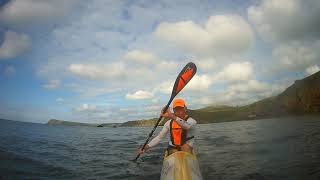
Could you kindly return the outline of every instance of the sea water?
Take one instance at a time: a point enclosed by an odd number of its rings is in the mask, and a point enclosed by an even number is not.
[[[0,120],[0,179],[103,179],[118,180],[159,179],[162,165],[163,153],[167,146],[167,139],[163,139],[161,143],[145,154],[136,162],[129,161],[135,158],[137,149],[144,143],[152,127],[126,127],[112,128],[106,127],[56,126],[51,125]],[[289,179],[320,179],[320,117],[304,116],[302,117],[293,117],[206,124],[197,125],[196,149],[202,174],[205,179]],[[162,127],[157,127],[156,135]]]

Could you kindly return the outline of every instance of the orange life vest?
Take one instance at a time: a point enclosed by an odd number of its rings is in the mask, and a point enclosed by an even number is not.
[[[187,137],[187,130],[183,129],[176,121],[171,120],[170,125],[170,135],[171,141],[174,146],[181,146],[187,142],[185,141],[187,141],[193,138],[193,136],[188,138]],[[188,117],[188,115],[186,119],[190,118]]]

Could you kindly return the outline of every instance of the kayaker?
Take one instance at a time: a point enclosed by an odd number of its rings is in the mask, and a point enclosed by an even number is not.
[[[192,153],[194,143],[195,127],[197,123],[193,118],[189,117],[186,113],[187,109],[185,101],[182,99],[175,99],[173,102],[173,109],[174,113],[171,112],[170,107],[165,114],[162,110],[160,115],[165,118],[170,118],[164,125],[162,129],[159,134],[148,143],[142,151],[141,147],[138,151],[139,154],[143,154],[151,148],[157,145],[161,140],[164,137],[169,133],[170,133],[169,145],[167,151],[171,154],[177,151],[183,151],[187,152]]]

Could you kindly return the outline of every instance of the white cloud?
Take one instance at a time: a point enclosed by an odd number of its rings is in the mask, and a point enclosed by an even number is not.
[[[293,80],[287,81],[285,82],[281,81],[271,82],[269,83],[256,80],[256,78],[254,75],[253,65],[249,62],[235,62],[227,65],[219,72],[215,74],[214,73],[203,75],[201,76],[206,77],[203,85],[208,85],[201,88],[200,84],[194,86],[198,87],[198,91],[208,89],[207,91],[202,91],[201,96],[197,95],[196,94],[197,98],[194,98],[195,94],[192,91],[188,93],[192,98],[192,102],[195,107],[202,107],[208,105],[244,105],[260,100],[264,98],[270,97],[278,94],[288,87]],[[195,75],[195,82],[200,83],[201,81]]]
[[[215,59],[211,58],[196,58],[194,61],[194,62],[197,66],[199,69],[200,70],[205,71],[203,72],[208,72],[213,70],[216,66],[217,64]]]
[[[82,74],[81,72],[77,72],[83,67],[83,70],[92,69],[91,67],[95,67],[102,70],[102,72],[104,68],[109,69],[105,67],[113,68],[124,66],[124,64],[120,63],[109,63],[105,60],[110,58],[107,57],[107,53],[101,53],[93,55],[87,55],[85,50],[81,53],[75,52],[62,53],[60,54],[56,53],[49,55],[47,59],[42,59],[38,60],[37,65],[38,65],[37,70],[37,75],[42,78],[51,79],[62,79],[68,77],[72,75],[77,75],[77,73]],[[91,78],[88,76],[84,76],[80,76],[82,77]]]
[[[262,3],[256,6],[252,6],[248,8],[248,17],[250,21],[254,23],[259,33],[266,41],[271,42],[278,42],[292,40],[298,40],[306,37],[319,36],[320,28],[320,24],[319,20],[320,16],[320,10],[319,12],[320,5],[319,1],[315,0],[284,0],[280,1],[276,0],[263,0]]]
[[[199,25],[191,21],[183,21],[174,23],[170,23],[164,22],[160,24],[155,31],[155,35],[171,43],[175,43],[180,47],[188,51],[188,52],[192,52],[201,56],[211,56],[236,54],[248,50],[252,45],[254,40],[254,36],[252,31],[249,25],[241,16],[233,15],[220,16],[211,16],[208,20],[204,26]]]
[[[172,61],[168,61],[162,60],[162,61],[154,65],[156,65],[156,70],[160,72],[166,71],[169,72],[173,72],[178,71],[179,65],[179,63]]]
[[[59,87],[60,85],[60,80],[50,80],[48,83],[48,84],[43,85],[44,88],[49,89],[55,89]]]
[[[145,112],[146,111],[150,111],[154,112],[155,111],[160,112],[161,108],[163,108],[163,106],[157,105],[152,105],[144,107]]]
[[[251,79],[253,76],[253,68],[251,63],[247,61],[245,62],[239,62],[231,63],[224,68],[223,70],[213,77],[214,81],[232,81],[230,82],[237,81],[243,81]]]
[[[276,95],[277,95],[290,85],[293,81],[287,82],[278,82],[270,83],[262,82],[255,80],[249,80],[247,81],[239,82],[235,82],[226,87],[222,90],[204,94],[200,97],[194,100],[194,104],[200,104],[200,108],[207,105],[246,105],[259,100]]]
[[[159,103],[160,102],[160,98],[158,97],[154,98],[150,101],[153,103]]]
[[[318,62],[319,64],[320,60],[320,51],[319,53],[320,45],[320,40],[316,40],[318,41],[304,43],[297,41],[290,43],[278,46],[273,50],[272,55],[274,59],[275,69],[278,71],[299,71],[304,70],[308,67]]]
[[[273,0],[264,0],[259,4],[248,8],[248,18],[255,26],[258,32],[263,39],[268,42],[271,42],[273,50],[272,51],[272,59],[270,62],[270,66],[262,69],[267,74],[277,75],[282,73],[284,74],[290,72],[304,71],[309,67],[320,62],[320,55],[319,51],[320,47],[320,42],[319,38],[320,26],[320,3],[316,0],[285,0],[281,1]]]
[[[127,78],[127,75],[125,69],[124,64],[120,63],[113,63],[108,66],[106,65],[102,65],[82,64],[71,64],[69,67],[69,71],[72,73],[81,77],[87,78],[95,80],[103,80],[118,79],[122,79]]]
[[[132,50],[134,51],[130,51],[124,55],[124,59],[126,59],[128,63],[129,62],[135,62],[142,65],[139,66],[150,65],[154,66],[151,68],[155,68],[156,71],[161,71],[165,70],[169,71],[173,71],[177,70],[178,64],[177,62],[164,60],[159,57],[156,55],[150,52],[138,50]]]
[[[217,73],[203,74],[200,75],[196,74],[193,78],[187,85],[184,90],[191,92],[190,93],[197,91],[203,91],[201,92],[209,91],[212,84],[216,83],[227,82],[231,85],[234,83],[247,81],[251,80],[254,76],[253,75],[253,67],[251,63],[249,62],[238,62],[234,63],[231,63],[224,67],[221,71]],[[172,90],[174,83],[174,81],[164,81],[159,85],[155,87],[153,91],[154,93],[159,92],[165,94],[169,94],[173,91]]]
[[[139,63],[144,64],[153,64],[157,62],[158,60],[156,56],[151,53],[143,51],[138,50],[134,50],[129,52],[123,57],[126,59],[130,61]]]
[[[81,106],[74,108],[74,111],[79,112],[95,112],[97,111],[97,107],[96,105],[92,105],[88,104],[84,103],[86,104],[82,104]]]
[[[174,84],[174,81],[166,81],[161,83],[153,90],[156,92],[158,91],[165,94],[171,94]]]
[[[16,73],[16,69],[12,66],[9,66],[5,67],[4,71],[3,71],[5,76],[9,77],[14,75]]]
[[[152,92],[145,91],[141,90],[139,90],[132,94],[128,93],[126,96],[126,99],[133,100],[149,99],[153,98],[154,96]]]
[[[318,65],[315,65],[311,66],[306,69],[306,73],[307,75],[311,75],[319,71],[320,71],[320,67]]]
[[[94,83],[93,84],[95,85],[90,84],[90,85],[74,83],[69,83],[71,84],[66,84],[65,87],[66,89],[71,91],[74,92],[79,93],[81,98],[93,98],[101,95],[112,94],[116,99],[118,94],[119,97],[120,95],[123,91],[123,89],[121,88],[116,87],[112,86],[110,88],[110,86],[99,83],[98,84]]]
[[[42,23],[46,23],[51,21],[57,18],[65,17],[67,11],[71,8],[73,4],[73,0],[66,1],[62,0],[53,0],[55,1],[47,0],[41,0],[43,1],[35,0],[11,0],[0,9],[0,23],[8,25],[12,27],[18,27],[16,26],[22,27],[27,26],[31,24],[42,22]]]
[[[62,46],[64,50],[73,51],[81,51],[81,54],[90,54],[90,56],[97,53],[108,52],[104,54],[113,54],[118,52],[128,46],[129,42],[134,36],[134,32],[129,30],[128,25],[134,26],[137,25],[129,20],[123,19],[123,14],[126,13],[128,7],[125,7],[125,2],[121,1],[108,1],[94,0],[89,2],[81,0],[82,1],[75,1],[74,5],[80,6],[80,8],[75,7],[75,18],[73,18],[69,21],[56,27],[52,31],[53,42],[58,46]]]
[[[78,57],[62,56],[61,55],[59,56],[50,57],[45,60],[43,60],[41,59],[39,64],[37,68],[37,72],[36,72],[39,77],[49,79],[53,79],[58,78],[56,79],[61,79],[67,76],[67,72],[68,72],[66,67],[72,62],[69,61],[76,59],[78,59]]]
[[[158,76],[154,76],[155,71],[154,73],[153,69],[143,66],[131,66],[127,64],[120,62],[110,62],[108,65],[107,63],[103,64],[90,63],[82,64],[71,64],[68,68],[69,72],[70,72],[77,77],[84,79],[94,80],[99,81],[104,81],[109,83],[109,85],[117,85],[123,87],[135,86],[143,84],[147,82],[155,83],[151,81]]]
[[[261,99],[277,95],[283,91],[284,89],[288,87],[288,84],[284,83],[284,84],[278,82],[270,83],[261,82],[256,80],[250,80],[245,82],[236,84],[229,86],[227,91],[230,97],[230,101],[235,101],[233,102],[240,103],[236,101],[239,100],[245,103],[242,104],[244,104],[251,103],[255,101],[261,100]],[[247,98],[242,98],[245,97]]]
[[[65,99],[60,97],[56,99],[56,102],[61,103],[65,101]]]
[[[185,90],[196,91],[204,91],[208,90],[208,89],[212,83],[212,80],[206,75],[195,75],[186,86],[185,89]]]
[[[240,92],[251,92],[249,93],[258,92],[265,92],[269,90],[270,90],[270,88],[269,84],[258,82],[260,81],[254,80],[250,80],[244,83],[240,83],[232,85],[229,86],[229,90],[232,91],[239,93]]]
[[[1,46],[0,47],[0,60],[2,59],[6,59],[13,58],[22,54],[29,49],[30,45],[31,45],[29,37],[25,34],[19,34],[15,32],[11,31],[6,31],[4,36],[4,40]]]

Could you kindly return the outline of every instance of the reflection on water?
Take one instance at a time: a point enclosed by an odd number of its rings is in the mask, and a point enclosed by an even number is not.
[[[163,152],[167,145],[165,140],[159,145],[139,159],[136,163],[129,161],[135,157],[135,151],[145,140],[152,127],[144,128],[106,128],[84,127],[52,126],[38,124],[24,123],[0,120],[0,179],[19,179],[23,178],[56,179],[129,179],[135,180],[140,179],[159,179],[162,164]],[[271,119],[252,121],[244,121],[198,125],[197,149],[200,166],[204,179],[310,179],[320,179],[320,124],[319,117],[294,117],[292,118]]]

